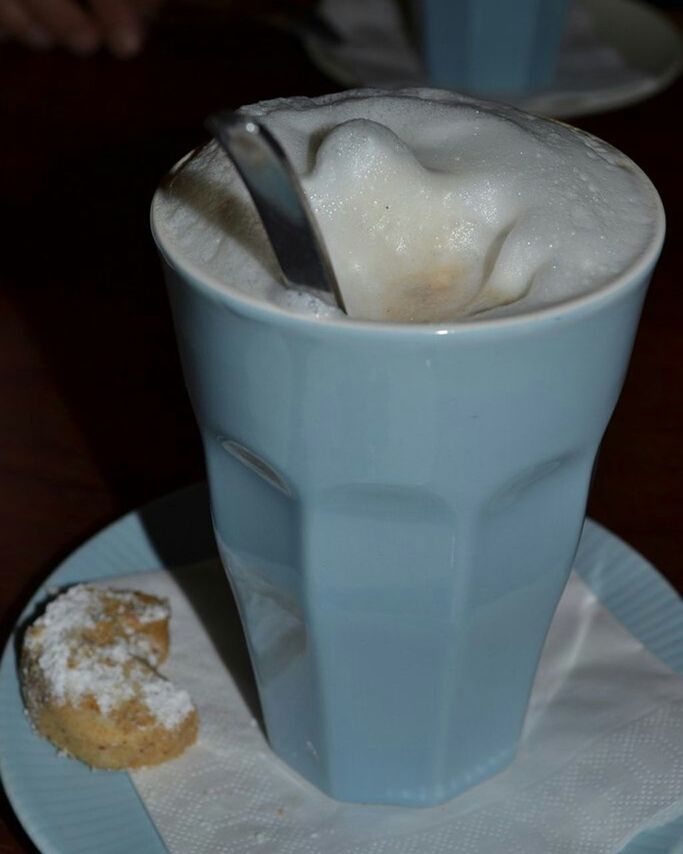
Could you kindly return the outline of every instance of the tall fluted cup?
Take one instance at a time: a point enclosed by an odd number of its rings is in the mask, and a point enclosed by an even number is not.
[[[495,0],[413,0],[412,6],[425,68],[433,84],[458,88],[471,93],[490,97],[531,93],[551,85],[556,72],[570,4],[569,0],[517,0],[510,2]]]
[[[332,797],[359,802],[423,805],[439,803],[503,768],[514,756],[544,638],[568,577],[583,524],[588,488],[596,453],[622,386],[648,282],[661,248],[665,223],[660,206],[650,241],[634,263],[604,287],[560,305],[512,316],[467,323],[408,325],[310,319],[248,297],[200,271],[178,254],[159,227],[158,198],[153,207],[153,228],[164,265],[186,382],[203,440],[216,541],[241,614],[271,746],[285,762]]]

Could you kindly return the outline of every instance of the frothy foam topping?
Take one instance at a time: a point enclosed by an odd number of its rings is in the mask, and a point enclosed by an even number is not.
[[[243,108],[263,121],[283,145],[299,174],[324,238],[351,318],[382,321],[417,322],[474,319],[525,312],[566,301],[609,283],[645,251],[655,232],[658,200],[653,187],[628,159],[611,147],[568,126],[526,115],[513,109],[431,89],[384,93],[367,90],[315,99],[283,99]],[[344,317],[337,309],[311,294],[288,291],[280,283],[277,265],[249,196],[223,152],[212,143],[179,164],[155,200],[155,222],[160,237],[171,253],[228,288],[319,319]]]

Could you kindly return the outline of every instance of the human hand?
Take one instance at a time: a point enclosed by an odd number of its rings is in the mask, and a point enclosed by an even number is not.
[[[33,48],[46,49],[59,46],[81,55],[91,54],[104,46],[118,58],[128,58],[138,53],[143,44],[147,21],[162,0],[87,0],[84,5],[75,0],[0,0],[0,32],[13,39]]]

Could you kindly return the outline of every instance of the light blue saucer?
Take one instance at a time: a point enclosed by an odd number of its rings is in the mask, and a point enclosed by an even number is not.
[[[91,771],[78,762],[62,760],[48,743],[34,735],[23,712],[16,668],[14,637],[5,649],[0,667],[0,774],[13,808],[33,842],[45,854],[164,854],[165,848],[127,774],[116,772]],[[73,583],[200,561],[215,555],[205,485],[198,485],[166,497],[113,523],[79,548],[45,581],[25,609],[19,624],[31,616],[37,602],[44,600],[49,590]],[[683,676],[683,601],[661,576],[643,558],[604,529],[589,520],[586,524],[575,567],[607,608],[660,659]],[[683,817],[667,825],[640,835],[625,848],[622,854],[683,854]]]

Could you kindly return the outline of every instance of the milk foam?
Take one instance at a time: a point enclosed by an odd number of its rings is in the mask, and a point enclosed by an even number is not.
[[[659,202],[654,188],[627,158],[609,146],[568,126],[438,90],[357,91],[315,99],[282,99],[245,107],[244,111],[260,117],[285,148],[302,181],[325,241],[351,317],[404,322],[471,320],[527,312],[565,301],[606,285],[641,255],[653,239]],[[179,163],[154,201],[155,224],[160,237],[175,257],[227,289],[323,320],[344,317],[338,309],[311,294],[288,291],[280,282],[277,265],[249,196],[224,153],[212,143]]]

